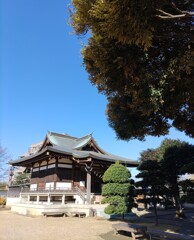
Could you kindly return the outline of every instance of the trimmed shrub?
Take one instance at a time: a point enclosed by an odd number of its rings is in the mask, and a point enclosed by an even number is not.
[[[108,196],[114,195],[112,196],[116,195],[119,195],[124,196],[128,194],[129,192],[130,184],[128,183],[122,183],[124,184],[116,183],[108,183],[110,184],[106,184],[103,186],[102,193],[103,196],[110,195]]]
[[[109,204],[105,209],[105,213],[110,214],[123,214],[129,212],[134,205],[133,194],[133,190],[134,188],[132,180],[130,185],[129,177],[130,179],[131,175],[128,169],[124,166],[116,162],[116,163],[111,165],[106,171],[103,176],[103,180],[105,183],[103,186],[102,191],[102,195],[106,197],[103,199],[102,203],[109,203]]]
[[[131,174],[128,169],[124,166],[120,164],[118,163],[120,162],[116,162],[116,163],[111,165],[106,171],[103,176],[103,182],[106,183],[124,183],[128,182],[130,177],[131,177]]]

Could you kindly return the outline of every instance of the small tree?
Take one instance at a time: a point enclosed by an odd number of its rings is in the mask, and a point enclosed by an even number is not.
[[[9,156],[7,153],[7,150],[0,145],[0,181],[2,184],[6,182],[7,182],[9,175],[9,165],[7,163]]]
[[[142,180],[136,183],[136,186],[141,187],[144,194],[148,196],[149,197],[144,199],[144,203],[149,204],[153,204],[155,216],[155,225],[158,225],[158,217],[156,205],[159,203],[164,202],[164,197],[163,197],[166,193],[167,189],[165,187],[164,176],[160,170],[160,167],[157,161],[147,160],[142,162],[141,163],[138,167],[138,170],[141,172],[135,177],[140,178],[142,178]]]
[[[17,175],[14,180],[12,185],[20,185],[30,183],[31,174],[30,173],[26,173],[25,172],[21,173],[17,174]]]
[[[109,203],[109,204],[105,209],[105,213],[110,214],[122,214],[122,219],[124,219],[124,213],[126,213],[130,211],[134,204],[133,195],[133,190],[134,186],[129,182],[131,175],[130,171],[124,166],[116,162],[117,163],[111,165],[106,171],[103,176],[103,180],[104,184],[102,190],[102,195],[106,197],[103,199],[103,203]]]

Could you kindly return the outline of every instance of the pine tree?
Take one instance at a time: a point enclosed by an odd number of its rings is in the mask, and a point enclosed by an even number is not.
[[[163,173],[160,170],[160,166],[158,162],[150,160],[148,160],[141,162],[142,163],[138,166],[138,170],[141,172],[135,177],[143,179],[135,184],[137,185],[135,186],[141,187],[143,192],[145,196],[145,199],[143,199],[145,204],[153,204],[155,216],[155,225],[158,225],[158,223],[157,204],[163,202],[164,200],[164,196],[167,190],[165,186],[165,180],[164,182],[165,177]]]

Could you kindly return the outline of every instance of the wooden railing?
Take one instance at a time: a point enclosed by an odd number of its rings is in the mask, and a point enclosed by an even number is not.
[[[72,194],[73,195],[78,195],[82,200],[84,204],[86,200],[86,194],[87,196],[86,190],[83,190],[78,187],[67,188],[63,187],[49,188],[39,188],[41,187],[34,189],[27,188],[23,188],[21,189],[21,193],[22,195],[31,194],[36,195],[34,194],[39,194],[43,193],[47,194],[51,193],[52,194],[61,194],[59,193],[66,195]],[[92,199],[93,198],[93,194],[91,194]]]
[[[21,193],[54,193],[58,192],[65,193],[74,193],[80,195],[82,197],[84,196],[85,197],[86,192],[77,187],[68,188],[62,187],[51,188],[53,187],[49,188],[35,188],[37,189],[23,188],[21,189]]]

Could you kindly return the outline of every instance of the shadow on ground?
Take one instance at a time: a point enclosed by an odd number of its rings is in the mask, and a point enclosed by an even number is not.
[[[174,209],[170,210],[164,210],[158,211],[158,214],[159,226],[155,226],[153,210],[147,211],[136,211],[136,214],[128,216],[126,216],[125,221],[126,222],[130,223],[134,223],[147,226],[148,228],[148,232],[150,232],[152,237],[151,238],[153,240],[163,239],[167,240],[184,239],[194,239],[194,210],[185,210],[185,212],[186,218],[182,219],[175,218],[175,210]],[[105,234],[100,235],[101,238],[105,240],[126,240],[133,239],[130,237],[130,233],[123,232],[119,232],[119,234],[116,234],[114,230]],[[114,222],[116,219],[111,219],[110,221]],[[117,222],[118,220],[120,221],[122,219],[118,218],[117,217]],[[148,236],[147,239],[150,239]]]
[[[111,231],[105,234],[100,235],[101,238],[105,240],[129,240],[133,238],[130,238],[130,234],[125,233],[127,232],[122,232],[119,234],[117,234],[113,231]]]

